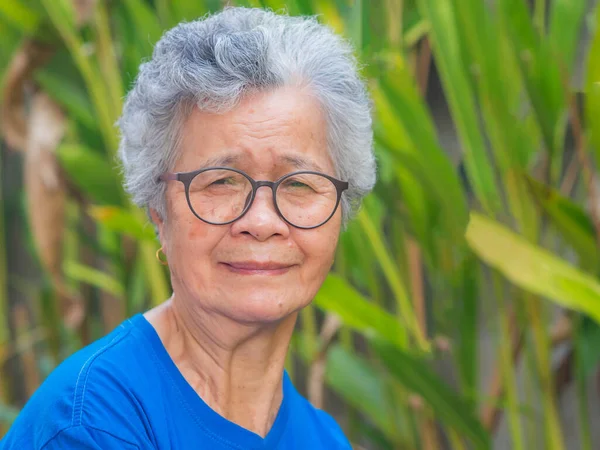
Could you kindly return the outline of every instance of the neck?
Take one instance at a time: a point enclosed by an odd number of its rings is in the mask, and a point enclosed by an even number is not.
[[[296,320],[297,312],[279,322],[271,324],[240,324],[222,316],[215,316],[211,312],[189,307],[187,303],[174,296],[160,306],[144,314],[156,330],[169,354],[184,377],[208,406],[225,418],[263,437],[268,433],[276,417],[283,398],[282,376],[286,354]]]

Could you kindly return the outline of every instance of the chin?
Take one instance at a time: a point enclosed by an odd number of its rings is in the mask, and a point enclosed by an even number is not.
[[[273,323],[285,319],[310,303],[310,300],[306,301],[300,301],[296,299],[292,301],[284,295],[264,291],[260,291],[248,296],[248,292],[234,297],[235,300],[230,303],[234,307],[229,317],[241,323]]]

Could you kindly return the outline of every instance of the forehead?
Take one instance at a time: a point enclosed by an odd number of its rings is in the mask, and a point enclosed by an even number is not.
[[[183,127],[177,171],[185,171],[210,166],[230,166],[269,170],[278,167],[288,167],[300,170],[316,170],[333,172],[333,165],[327,149],[327,134],[325,117],[318,101],[306,90],[295,88],[282,88],[271,92],[255,94],[244,98],[236,108],[224,114],[213,114],[194,109]]]

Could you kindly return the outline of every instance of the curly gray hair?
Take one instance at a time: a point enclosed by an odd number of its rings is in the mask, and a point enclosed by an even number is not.
[[[165,33],[156,45],[151,60],[142,64],[133,87],[127,96],[122,115],[118,122],[121,132],[119,152],[125,179],[125,188],[138,206],[155,209],[163,218],[166,212],[164,183],[157,183],[158,176],[174,167],[181,128],[194,106],[205,112],[224,113],[234,108],[245,94],[287,86],[307,86],[323,108],[327,122],[328,148],[336,169],[336,177],[349,181],[349,188],[342,197],[343,226],[357,211],[363,197],[373,188],[376,178],[371,111],[372,104],[363,81],[358,73],[358,65],[349,43],[312,17],[293,17],[258,8],[228,7],[220,12],[192,22],[182,23]]]

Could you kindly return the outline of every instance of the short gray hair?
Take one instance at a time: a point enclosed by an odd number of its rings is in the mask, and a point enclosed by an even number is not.
[[[337,177],[350,183],[342,198],[343,225],[356,213],[363,197],[373,189],[376,178],[376,164],[373,151],[372,104],[350,44],[314,17],[293,17],[258,8],[228,7],[220,12],[192,22],[181,23],[165,33],[155,46],[151,60],[142,64],[133,87],[127,96],[122,115],[118,122],[121,132],[119,155],[123,169],[126,189],[136,204],[145,208],[153,208],[164,218],[166,212],[164,183],[157,182],[158,175],[174,167],[182,125],[195,106],[205,112],[223,113],[232,110],[246,94],[288,86],[307,86],[320,103],[327,121],[328,149],[333,160]]]

